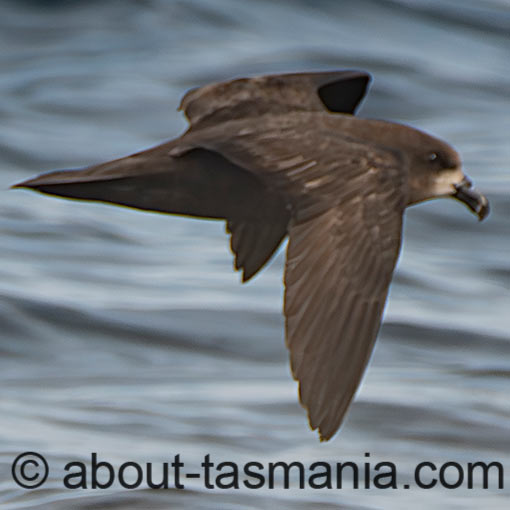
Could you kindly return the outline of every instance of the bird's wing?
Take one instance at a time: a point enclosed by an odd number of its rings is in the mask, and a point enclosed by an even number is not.
[[[403,171],[398,156],[391,151],[349,137],[342,116],[333,122],[326,113],[295,113],[277,116],[267,115],[260,119],[240,119],[213,126],[192,129],[180,139],[132,156],[79,171],[60,171],[34,178],[18,185],[56,195],[111,202],[149,210],[196,216],[227,219],[238,268],[243,268],[245,280],[255,273],[271,255],[287,232],[290,236],[285,275],[285,307],[287,340],[294,377],[299,381],[301,401],[308,410],[311,427],[318,428],[322,439],[329,439],[338,428],[357,387],[373,347],[393,270],[399,252],[402,215],[406,201]]]
[[[17,184],[15,187],[32,189],[45,193],[70,198],[107,202],[145,210],[203,218],[226,220],[227,232],[231,234],[231,248],[235,256],[234,269],[241,270],[243,282],[249,280],[271,257],[286,235],[290,215],[280,194],[268,188],[255,174],[237,166],[216,152],[200,148],[192,149],[177,159],[168,154],[175,143],[171,142],[133,155],[79,170],[63,170],[47,173]]]
[[[328,440],[338,429],[358,386],[372,351],[381,320],[389,285],[400,247],[401,213],[394,211],[390,193],[368,192],[353,198],[313,219],[293,225],[290,230],[285,273],[285,308],[287,343],[290,353],[292,373],[299,382],[300,401],[307,408],[311,429],[318,429],[321,439]]]
[[[227,230],[231,235],[231,247],[235,257],[235,268],[243,271],[243,282],[252,277],[270,258],[286,235],[290,213],[286,203],[272,185],[263,182],[256,173],[249,172],[199,143],[192,149],[181,151],[179,157],[171,157],[172,151],[182,141],[178,139],[133,155],[79,170],[66,170],[53,172],[30,179],[15,186],[34,189],[46,193],[71,198],[102,201],[153,211],[227,220]],[[294,111],[329,111],[353,113],[364,95],[371,77],[366,73],[355,71],[341,71],[267,76],[209,85],[189,92],[183,98],[181,106],[194,129],[203,130],[208,126],[219,127],[221,133],[223,123],[231,124],[232,119],[256,119],[262,114],[278,115]]]
[[[283,194],[292,213],[290,224],[285,275],[285,297],[286,335],[293,375],[299,381],[300,399],[308,411],[311,428],[318,429],[322,439],[329,439],[338,429],[357,388],[371,353],[380,324],[390,282],[400,248],[402,217],[406,199],[404,170],[398,156],[391,151],[359,142],[314,123],[310,116],[305,123],[279,124],[276,130],[264,125],[251,131],[247,125],[243,131],[234,129],[226,137],[199,135],[205,145],[216,150],[235,163],[260,175]]]
[[[363,71],[344,71],[284,74],[260,76],[252,78],[243,78],[204,86],[190,91],[183,97],[179,109],[183,110],[192,126],[210,125],[241,118],[254,118],[266,113],[277,115],[294,111],[326,111],[353,114],[364,96],[371,76]]]

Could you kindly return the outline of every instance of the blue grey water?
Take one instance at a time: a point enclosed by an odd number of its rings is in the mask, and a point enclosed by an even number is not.
[[[238,1],[234,0],[3,1],[0,7],[0,507],[8,509],[161,508],[222,509],[233,508],[508,509],[510,469],[510,2],[503,0],[456,0]],[[424,204],[407,211],[404,246],[374,357],[342,430],[331,442],[321,444],[308,427],[287,362],[281,318],[283,247],[271,265],[243,287],[234,271],[223,224],[145,213],[106,205],[62,200],[24,191],[9,191],[8,186],[41,171],[82,166],[127,154],[177,136],[187,125],[176,107],[185,90],[212,81],[262,73],[359,67],[371,71],[376,79],[359,115],[411,123],[450,141],[461,152],[467,172],[492,202],[492,215],[482,224],[458,202],[443,200]],[[358,463],[388,461],[397,464],[399,489],[283,489],[206,490],[200,480],[186,480],[186,490],[125,490],[117,484],[108,490],[72,490],[61,487],[66,462],[89,460],[91,451],[118,467],[126,460],[159,465],[180,453],[188,472],[195,471],[208,452],[216,462],[351,461]],[[474,461],[500,461],[506,468],[504,490],[498,490],[496,476],[490,479],[490,489],[418,489],[412,482],[414,466],[421,461],[466,463]],[[20,489],[11,478],[11,463],[17,454],[31,450],[45,455],[51,470],[47,482],[37,490]]]

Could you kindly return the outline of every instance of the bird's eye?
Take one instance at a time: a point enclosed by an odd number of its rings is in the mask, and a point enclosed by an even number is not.
[[[428,154],[427,158],[430,162],[434,162],[438,160],[438,154],[435,152],[433,152]]]

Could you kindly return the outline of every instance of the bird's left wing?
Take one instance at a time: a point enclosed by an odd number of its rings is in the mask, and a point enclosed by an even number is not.
[[[290,229],[285,274],[285,308],[287,343],[290,353],[292,373],[299,382],[300,400],[307,410],[311,427],[318,430],[322,440],[328,440],[338,430],[358,386],[372,351],[380,324],[392,275],[399,251],[402,216],[394,207],[389,193],[368,193],[351,198],[311,220],[294,224]]]
[[[314,125],[315,116],[301,117],[302,123],[282,120],[276,127],[268,120],[252,126],[244,123],[242,129],[232,128],[230,133],[196,133],[196,140],[243,168],[254,173],[283,196],[291,213],[285,275],[285,293],[286,339],[290,354],[292,371],[299,384],[301,402],[307,408],[311,427],[318,430],[322,439],[329,439],[338,429],[358,386],[374,345],[401,242],[402,215],[406,201],[405,170],[398,156],[392,151],[350,138],[319,121]]]

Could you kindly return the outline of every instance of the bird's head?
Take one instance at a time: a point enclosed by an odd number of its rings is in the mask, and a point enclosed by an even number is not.
[[[407,166],[409,170],[408,181],[408,205],[412,205],[429,199],[448,197],[454,198],[462,202],[474,213],[478,216],[479,220],[483,220],[489,213],[489,204],[487,198],[473,187],[471,180],[463,173],[461,158],[455,149],[445,142],[421,131],[405,126],[399,141],[401,145],[401,152],[407,160]]]

